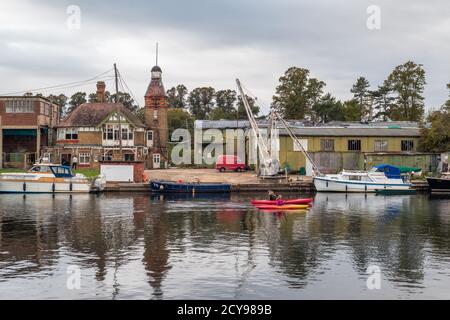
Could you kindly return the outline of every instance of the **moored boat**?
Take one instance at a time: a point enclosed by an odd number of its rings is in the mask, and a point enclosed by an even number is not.
[[[231,191],[231,185],[222,183],[211,183],[189,182],[181,182],[158,180],[150,180],[150,187],[152,192],[183,193],[223,193]]]
[[[350,171],[344,170],[338,174],[329,174],[327,175],[314,177],[314,185],[317,191],[322,192],[375,192],[375,190],[411,190],[412,186],[410,182],[406,182],[401,178],[388,178],[383,171],[381,171],[375,167],[370,171]]]
[[[23,173],[4,173],[0,175],[0,193],[83,193],[94,192],[103,190],[106,182],[104,177],[99,177],[93,181],[90,180],[81,174],[74,174],[69,166],[47,163],[33,165],[31,169]]]
[[[450,195],[450,172],[445,172],[447,173],[442,173],[441,177],[437,178],[438,177],[428,177],[427,180],[431,192],[438,193],[436,192],[449,193]]]

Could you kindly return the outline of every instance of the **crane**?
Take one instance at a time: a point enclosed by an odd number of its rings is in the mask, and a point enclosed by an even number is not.
[[[257,144],[259,152],[259,165],[258,176],[265,177],[272,177],[278,175],[280,164],[278,158],[272,155],[272,150],[268,148],[265,138],[262,136],[253,113],[244,93],[239,79],[236,79],[237,87],[245,108],[253,134],[254,134],[257,140]],[[271,145],[271,140],[269,140],[269,145]]]

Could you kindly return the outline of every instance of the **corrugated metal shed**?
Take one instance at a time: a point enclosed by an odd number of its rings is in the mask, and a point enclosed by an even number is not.
[[[317,126],[304,126],[304,122],[291,120],[288,123],[298,136],[375,136],[398,137],[420,137],[420,130],[417,124],[412,122],[376,122],[367,124],[363,124],[356,122],[335,123]],[[195,121],[195,128],[203,127],[201,129],[249,129],[250,126],[248,120],[219,120],[215,121],[207,120],[199,120]],[[259,120],[258,125],[262,128],[267,127],[268,122],[265,120]],[[287,131],[278,125],[280,135],[287,135]]]

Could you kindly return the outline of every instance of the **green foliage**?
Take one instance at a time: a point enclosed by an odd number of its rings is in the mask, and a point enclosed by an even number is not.
[[[82,104],[87,102],[86,97],[86,93],[84,92],[77,92],[70,97],[69,106],[67,110],[67,114],[68,114],[74,110],[77,107]]]
[[[342,117],[344,121],[361,121],[362,119],[362,115],[360,105],[355,99],[350,99],[352,100],[345,101],[342,105],[341,114],[342,112]]]
[[[371,120],[372,110],[372,98],[369,90],[370,84],[367,79],[363,77],[359,77],[356,82],[352,87],[350,91],[354,95],[354,99],[358,104],[360,109],[361,109],[359,113],[361,114],[361,120]]]
[[[237,108],[237,118],[240,119],[247,119],[248,117],[244,104],[242,100],[241,96],[238,97]],[[247,101],[253,114],[255,117],[259,115],[260,110],[259,106],[256,105],[256,99],[253,98],[246,95],[245,96]]]
[[[207,119],[214,107],[215,88],[210,87],[199,87],[191,91],[188,97],[189,108],[192,115],[197,119],[202,120]]]
[[[221,114],[221,117],[216,119],[236,119],[236,112],[235,105],[237,98],[237,93],[233,90],[227,89],[225,90],[221,90],[217,91],[215,95],[216,105],[215,110],[217,114]]]
[[[434,111],[429,114],[427,118],[427,122],[429,123],[429,127],[422,127],[421,132],[421,148],[423,151],[434,152],[448,152],[450,149],[450,112],[449,108],[443,107],[440,110]]]
[[[321,123],[326,123],[332,121],[340,121],[344,120],[342,109],[343,107],[341,102],[336,100],[337,99],[330,94],[332,93],[328,93],[322,97],[313,107],[313,112],[317,120]]]
[[[319,100],[322,94],[325,83],[314,78],[309,78],[310,71],[303,68],[292,67],[287,70],[283,76],[279,78],[279,84],[276,88],[276,93],[273,97],[273,105],[285,118],[292,119],[303,119],[312,113],[312,108]]]
[[[62,117],[66,114],[66,106],[68,98],[66,95],[62,94],[56,95],[51,94],[46,98],[49,100],[60,107],[59,109],[60,113],[59,116]]]
[[[426,82],[425,76],[425,72],[421,64],[417,64],[411,61],[405,63],[396,67],[388,77],[387,81],[395,96],[395,104],[390,113],[390,119],[397,121],[414,121],[418,122],[422,121],[424,113],[424,100],[423,93]]]
[[[188,129],[191,133],[192,134],[193,133],[194,121],[195,119],[186,110],[179,108],[169,108],[167,111],[168,122],[169,132],[169,137],[170,137],[173,131],[179,128],[181,128]]]
[[[119,91],[117,95],[118,97],[117,102],[121,103],[132,112],[136,112],[139,107],[135,102],[134,100],[129,93]],[[116,94],[114,93],[109,96],[109,98],[107,95],[107,101],[112,103],[117,101],[116,100]]]
[[[188,93],[187,87],[182,84],[180,84],[175,87],[170,88],[167,92],[167,102],[169,107],[174,108],[185,108],[186,106],[186,97]]]
[[[383,85],[379,86],[377,90],[371,92],[373,99],[374,119],[385,121],[390,120],[392,112],[395,107],[394,100],[396,99],[392,95],[392,89],[387,81],[384,81]]]
[[[421,148],[423,151],[434,152],[448,152],[450,149],[450,104],[448,100],[439,110],[430,113],[427,118],[428,126],[424,125],[421,129]],[[446,86],[450,91],[450,83]]]
[[[82,174],[88,178],[88,179],[92,180],[96,178],[100,173],[99,169],[91,168],[81,168],[74,170],[74,173],[78,173]]]

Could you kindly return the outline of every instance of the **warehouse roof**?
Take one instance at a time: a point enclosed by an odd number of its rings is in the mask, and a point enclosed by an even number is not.
[[[351,122],[334,122],[326,124],[314,125],[306,121],[294,120],[286,120],[297,136],[390,136],[411,137],[420,136],[420,129],[416,122],[373,122],[369,123]],[[250,125],[248,120],[199,120],[195,121],[195,128],[210,129],[249,129]],[[258,126],[264,128],[268,126],[268,120],[257,120]],[[280,123],[277,126],[281,135],[287,135],[288,133]]]

